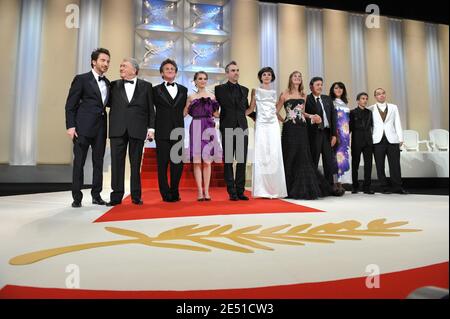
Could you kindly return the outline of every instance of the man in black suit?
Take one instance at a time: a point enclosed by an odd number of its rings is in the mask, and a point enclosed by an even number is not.
[[[215,93],[216,99],[221,106],[220,115],[220,130],[222,138],[222,145],[224,152],[225,161],[224,166],[224,175],[230,200],[234,201],[241,200],[248,200],[249,198],[244,195],[246,171],[246,163],[248,144],[248,126],[246,116],[246,111],[249,107],[248,98],[249,89],[238,84],[239,74],[239,69],[236,62],[232,61],[227,65],[225,69],[228,80],[225,84],[219,85],[215,87]],[[233,161],[235,155],[237,163],[235,178],[233,172]]]
[[[152,84],[137,78],[139,70],[139,64],[134,58],[125,58],[120,65],[120,74],[121,80],[116,80],[111,83],[111,95],[109,105],[110,109],[109,116],[109,136],[111,145],[112,173],[111,186],[113,191],[110,196],[110,201],[106,206],[114,206],[121,203],[124,193],[125,162],[127,146],[128,147],[131,170],[130,188],[131,192],[132,203],[138,205],[142,205],[141,193],[141,181],[140,174],[142,155],[145,140],[150,138],[150,128],[154,122],[155,113],[152,98]]]
[[[67,133],[73,141],[74,146],[73,150],[74,154],[73,167],[72,193],[73,199],[72,207],[81,207],[81,203],[83,195],[81,191],[83,184],[84,171],[83,170],[89,147],[92,146],[93,178],[91,194],[93,199],[93,204],[104,205],[107,203],[101,198],[102,183],[103,179],[103,161],[106,143],[106,131],[107,127],[105,105],[108,103],[110,82],[104,75],[108,69],[110,61],[110,52],[102,47],[92,52],[91,57],[91,64],[92,70],[83,74],[76,75],[71,85],[65,107]]]
[[[354,194],[358,193],[359,189],[358,172],[360,162],[361,154],[363,154],[364,162],[364,178],[363,191],[367,194],[375,194],[371,187],[372,158],[373,150],[373,142],[372,138],[373,126],[372,112],[366,108],[368,101],[368,94],[364,92],[357,94],[357,100],[358,106],[354,109],[350,111],[350,115],[349,126],[351,134],[352,173],[352,184],[353,182],[352,193]]]
[[[152,140],[154,137],[156,144],[159,188],[163,201],[170,202],[175,202],[180,200],[179,189],[179,183],[181,178],[183,167],[182,155],[183,151],[184,125],[184,117],[183,112],[187,99],[187,88],[182,85],[175,82],[178,69],[176,62],[170,59],[165,59],[160,66],[160,72],[164,82],[161,84],[153,87],[153,100],[156,110],[155,122],[151,124],[152,131],[149,136]],[[167,171],[170,162],[170,188],[168,182]]]
[[[311,153],[313,159],[313,163],[316,168],[318,168],[320,156],[321,154],[325,177],[329,182],[331,186],[333,183],[333,174],[335,174],[337,170],[333,160],[333,153],[332,148],[336,145],[337,137],[336,121],[337,115],[333,103],[330,97],[326,95],[322,95],[323,83],[323,79],[320,77],[313,77],[310,82],[310,87],[311,93],[307,98],[305,109],[305,113],[319,115],[322,121],[319,123],[308,122],[308,131],[310,143]]]

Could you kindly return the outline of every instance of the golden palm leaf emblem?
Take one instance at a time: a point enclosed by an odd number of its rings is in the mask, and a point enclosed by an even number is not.
[[[118,245],[137,244],[148,246],[204,252],[210,252],[213,248],[242,253],[253,253],[256,249],[272,251],[274,245],[285,245],[302,246],[307,243],[320,244],[330,244],[340,240],[360,240],[366,236],[391,237],[400,236],[400,233],[417,232],[421,229],[408,229],[399,227],[406,225],[408,221],[402,221],[386,223],[386,219],[379,219],[369,222],[365,228],[361,228],[362,224],[354,219],[338,223],[328,223],[313,227],[312,223],[293,226],[288,224],[265,228],[261,225],[247,226],[233,230],[233,224],[221,225],[217,224],[202,226],[198,224],[187,225],[163,231],[156,238],[137,231],[114,227],[105,227],[106,231],[131,238],[127,239],[81,244],[49,249],[28,253],[14,257],[8,262],[12,265],[26,265],[63,254],[89,249]],[[173,241],[185,241],[187,244],[174,243]]]

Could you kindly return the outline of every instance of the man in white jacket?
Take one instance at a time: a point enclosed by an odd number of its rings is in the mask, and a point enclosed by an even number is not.
[[[400,117],[397,106],[386,102],[386,93],[384,89],[379,88],[374,91],[374,95],[377,103],[368,108],[372,111],[373,121],[373,135],[374,155],[376,166],[378,179],[381,185],[382,193],[389,194],[388,185],[385,173],[385,157],[387,156],[388,160],[391,184],[392,184],[392,192],[402,194],[409,194],[402,187],[400,160],[400,148],[403,143],[403,133],[401,125]]]

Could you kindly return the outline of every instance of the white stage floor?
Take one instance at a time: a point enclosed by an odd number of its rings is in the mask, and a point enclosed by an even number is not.
[[[383,195],[347,194],[342,198],[331,197],[314,201],[288,201],[299,206],[299,212],[256,213],[248,214],[242,210],[232,214],[177,217],[114,221],[110,222],[93,222],[107,212],[110,208],[90,204],[90,190],[84,190],[84,207],[77,209],[70,208],[71,192],[66,192],[0,197],[0,297],[9,297],[8,291],[1,293],[2,287],[13,286],[52,288],[78,288],[86,290],[127,291],[195,291],[251,288],[330,282],[367,277],[376,268],[383,275],[447,263],[447,274],[435,274],[448,283],[449,235],[449,197],[425,195]],[[294,226],[308,224],[305,229],[325,225],[323,234],[330,235],[330,229],[337,228],[329,243],[308,242],[298,245],[269,242],[257,242],[273,250],[250,247],[253,253],[243,253],[220,247],[209,247],[209,252],[150,246],[136,243],[77,250],[21,265],[11,265],[12,257],[53,248],[108,241],[126,240],[131,238],[108,231],[104,227],[113,227],[140,232],[149,236],[154,236],[171,229],[192,224],[224,226],[232,225],[231,231],[249,226],[262,225],[262,229],[285,225]],[[370,222],[384,219],[384,224],[399,222],[390,231],[387,227],[382,236],[357,231],[366,229]],[[339,239],[339,229],[348,233],[354,240]],[[304,212],[304,205],[324,212]],[[171,242],[191,245],[194,243],[178,239]],[[183,200],[183,205],[198,205],[195,201]],[[225,238],[218,241],[244,246]],[[109,197],[109,190],[103,190],[102,195],[105,200]],[[382,221],[371,223],[374,231],[376,225],[383,225]],[[196,242],[194,246],[205,247],[204,242]],[[261,204],[260,200],[253,200],[248,203]],[[330,227],[329,222],[342,225]],[[395,231],[408,228],[411,232]],[[15,297],[22,295],[16,291]]]

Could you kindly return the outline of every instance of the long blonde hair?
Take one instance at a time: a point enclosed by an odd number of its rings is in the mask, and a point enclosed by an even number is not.
[[[298,89],[301,96],[304,96],[304,89],[303,80],[301,72],[297,71],[295,71],[291,73],[289,77],[288,88],[289,95],[290,94],[292,94],[295,87],[294,86],[292,79],[295,74],[300,74],[301,80],[301,84],[300,84]]]

